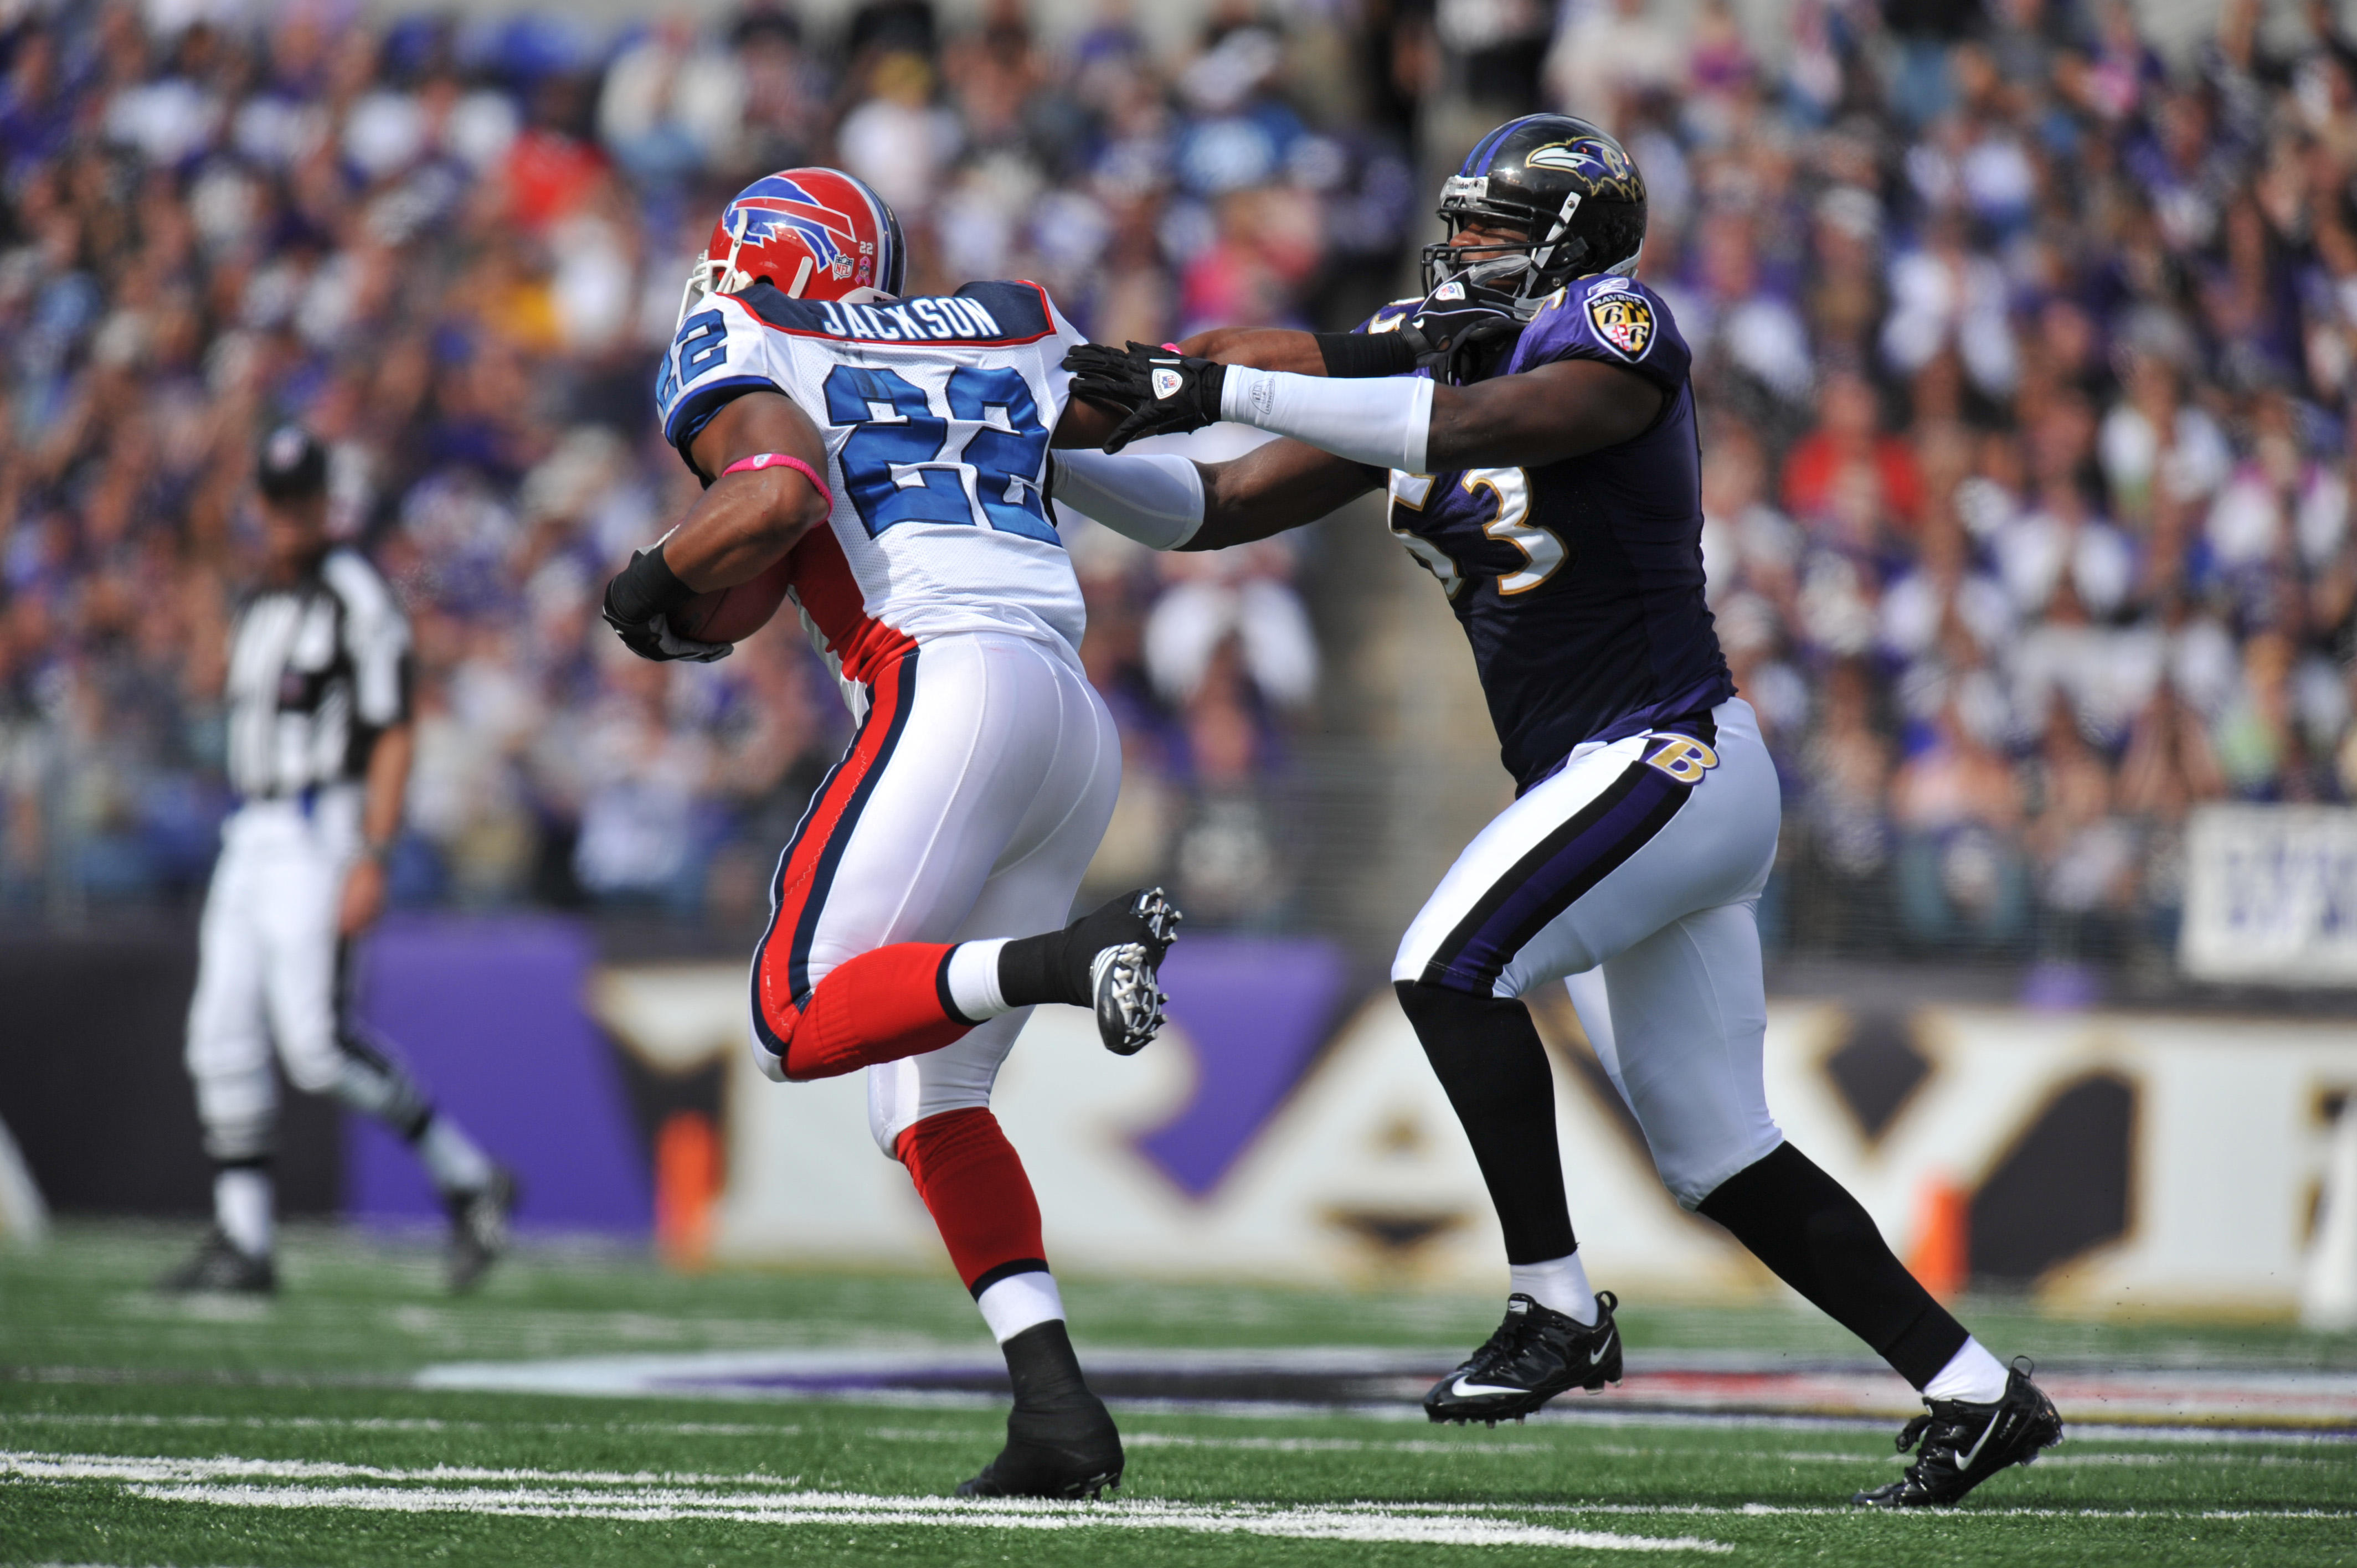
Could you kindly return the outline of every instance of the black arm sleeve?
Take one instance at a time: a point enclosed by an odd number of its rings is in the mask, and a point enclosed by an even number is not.
[[[1329,378],[1351,379],[1394,376],[1412,371],[1417,367],[1417,349],[1398,331],[1380,333],[1355,332],[1315,334]]]

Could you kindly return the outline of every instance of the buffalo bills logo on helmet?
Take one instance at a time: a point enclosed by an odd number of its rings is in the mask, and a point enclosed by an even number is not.
[[[763,279],[795,299],[839,299],[870,287],[893,295],[900,290],[904,264],[900,229],[889,208],[864,182],[840,170],[814,166],[779,170],[754,182],[732,199],[720,217],[691,281],[682,317],[698,293],[737,293]]]
[[[855,265],[845,247],[858,245],[846,216],[822,204],[804,188],[780,174],[760,179],[738,196],[723,218],[723,226],[733,233],[740,231],[748,245],[767,246],[784,231],[798,236],[812,253],[818,265],[836,278],[848,278]]]

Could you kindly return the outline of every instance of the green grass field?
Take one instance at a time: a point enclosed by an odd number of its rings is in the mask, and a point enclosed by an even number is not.
[[[2244,1435],[2197,1439],[2083,1424],[2035,1470],[2007,1472],[1948,1515],[1859,1515],[1844,1499],[1895,1465],[1887,1430],[1846,1423],[1574,1417],[1470,1432],[1366,1413],[1223,1413],[1119,1405],[1131,1461],[1119,1500],[1098,1504],[952,1506],[946,1495],[996,1449],[1001,1412],[971,1399],[700,1400],[535,1396],[423,1390],[413,1375],[438,1362],[799,1348],[975,1348],[987,1341],[953,1280],[846,1273],[670,1275],[634,1255],[532,1248],[463,1303],[442,1297],[432,1252],[318,1230],[291,1235],[277,1301],[161,1301],[143,1287],[193,1236],[179,1230],[74,1225],[40,1250],[0,1251],[0,1562],[117,1564],[673,1563],[773,1563],[1327,1564],[1648,1560],[1760,1563],[2357,1564],[2357,1442]],[[1437,1347],[1462,1353],[1495,1324],[1491,1298],[1157,1285],[1077,1280],[1065,1288],[1084,1357],[1090,1347]],[[2357,1369],[2357,1346],[2276,1328],[2183,1328],[2058,1322],[1984,1302],[1966,1314],[1990,1342],[2061,1360]],[[1632,1352],[1742,1348],[1853,1356],[1839,1332],[1784,1308],[1659,1308],[1637,1302],[1621,1317]]]

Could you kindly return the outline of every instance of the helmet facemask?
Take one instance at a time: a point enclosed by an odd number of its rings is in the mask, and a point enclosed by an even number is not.
[[[1583,197],[1576,191],[1568,195],[1561,210],[1541,220],[1524,208],[1466,200],[1447,190],[1438,215],[1449,228],[1451,238],[1426,245],[1421,254],[1423,281],[1426,295],[1447,280],[1508,295],[1520,313],[1528,317],[1547,295],[1586,273],[1580,264],[1591,252],[1588,241],[1568,232]],[[1456,238],[1475,224],[1520,230],[1524,238],[1459,246]],[[1642,248],[1603,272],[1615,275],[1634,275]]]

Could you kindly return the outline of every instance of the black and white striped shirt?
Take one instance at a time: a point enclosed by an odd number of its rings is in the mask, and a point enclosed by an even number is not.
[[[409,718],[410,629],[389,584],[359,553],[340,547],[328,552],[315,574],[286,588],[260,589],[242,607],[231,631],[228,680],[228,768],[231,787],[242,799],[297,797],[316,788],[362,778],[377,734]]]

